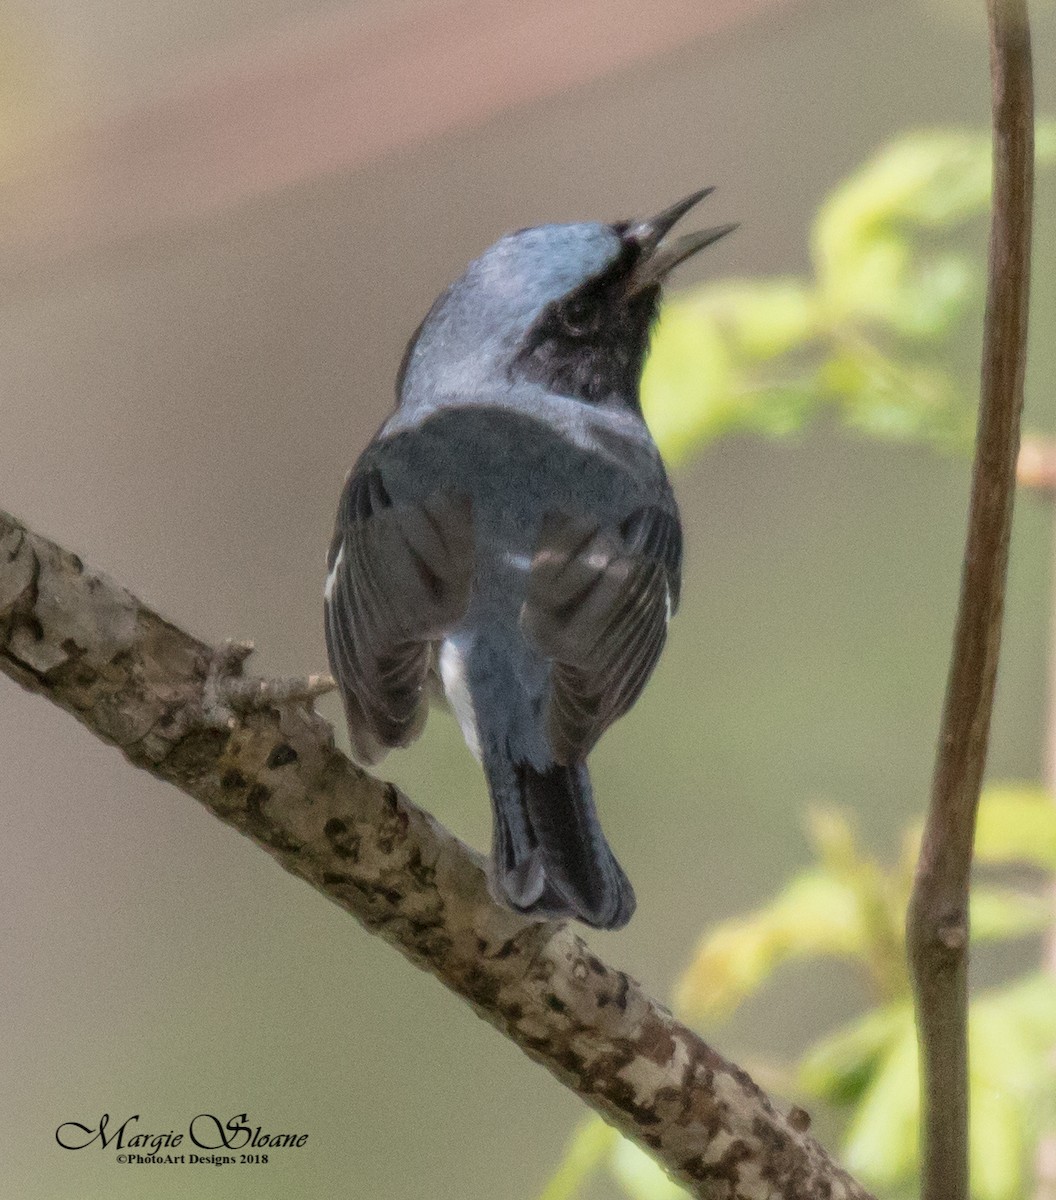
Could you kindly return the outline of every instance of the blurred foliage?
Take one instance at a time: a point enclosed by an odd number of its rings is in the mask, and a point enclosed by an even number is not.
[[[574,1200],[579,1194],[581,1186],[598,1167],[615,1153],[619,1143],[627,1144],[616,1131],[604,1123],[600,1118],[591,1117],[583,1121],[569,1142],[565,1155],[538,1200]],[[651,1160],[647,1160],[657,1170]]]
[[[764,986],[784,963],[836,958],[858,967],[875,1002],[862,1016],[810,1046],[787,1074],[794,1099],[799,1103],[823,1102],[847,1114],[842,1162],[867,1185],[892,1200],[912,1194],[918,1168],[919,1089],[917,1043],[904,942],[904,927],[920,833],[918,826],[907,833],[897,862],[885,866],[863,851],[846,816],[833,810],[812,811],[808,825],[816,862],[793,878],[768,905],[750,914],[720,924],[704,935],[676,991],[676,1009],[686,1020],[711,1028]],[[1056,978],[1037,972],[972,997],[969,1018],[972,1195],[978,1200],[1023,1200],[1037,1136],[1056,1122]],[[1056,871],[1056,807],[1050,794],[1036,787],[1007,785],[985,791],[980,804],[976,859],[983,868],[1038,868],[1032,886],[976,881],[971,896],[972,944],[1012,939],[1044,931],[1052,922],[1051,872]],[[685,1193],[645,1154],[594,1118],[578,1129],[542,1200],[575,1200],[588,1176],[603,1169],[632,1200],[676,1200]]]
[[[726,1017],[754,992],[785,962],[822,957],[839,958],[858,965],[869,978],[874,995],[884,1004],[898,1004],[911,996],[903,930],[920,836],[919,827],[907,833],[898,863],[888,869],[861,852],[846,816],[826,809],[811,812],[808,825],[818,864],[796,876],[763,910],[716,926],[704,937],[676,993],[677,1008],[689,1018],[708,1026]],[[986,791],[980,805],[975,857],[978,865],[1005,866],[1018,863],[1056,873],[1056,807],[1045,790],[1007,785]],[[975,942],[1014,938],[1044,930],[1051,916],[1050,905],[1028,890],[1001,887],[976,881],[971,896],[972,935]]]
[[[980,318],[984,282],[982,228],[972,240],[950,236],[987,210],[990,190],[990,133],[929,131],[911,134],[890,144],[834,191],[818,210],[811,236],[813,277],[723,281],[667,302],[662,310],[642,384],[643,411],[666,459],[676,463],[723,435],[747,431],[784,438],[825,414],[868,436],[924,442],[943,449],[967,448],[974,426],[975,381],[960,377],[951,365],[951,336],[971,317]],[[1056,163],[1056,120],[1038,123],[1036,139],[1038,167]]]
[[[973,432],[976,383],[956,373],[951,338],[970,320],[981,321],[984,277],[982,241],[953,236],[987,210],[990,191],[990,133],[936,132],[914,133],[887,146],[824,201],[811,230],[813,277],[718,282],[664,305],[641,388],[646,418],[666,458],[677,463],[723,435],[748,432],[787,438],[826,414],[867,436],[921,442],[943,450],[968,449]],[[827,1104],[847,1117],[843,1157],[849,1169],[888,1200],[914,1195],[918,1166],[919,1062],[903,933],[921,827],[907,831],[897,862],[885,865],[861,850],[850,822],[838,812],[816,810],[807,819],[815,860],[756,912],[724,922],[705,933],[676,991],[676,1007],[687,1020],[712,1027],[757,993],[785,963],[838,958],[862,973],[874,1003],[858,1019],[811,1045],[785,1076],[790,1099]],[[1031,1156],[1040,1132],[1056,1127],[1056,978],[1037,972],[972,997],[969,1016],[972,1195],[977,1200],[1022,1200],[1028,1195]],[[1052,928],[1051,879],[1056,873],[1056,803],[1038,787],[1005,785],[988,789],[981,800],[976,846],[977,874],[970,899],[972,944],[1012,940]],[[541,1200],[577,1200],[587,1179],[601,1171],[631,1200],[676,1200],[685,1193],[643,1152],[593,1117],[579,1127]],[[1056,163],[1056,120],[1037,126],[1038,167]],[[999,883],[989,876],[1013,868],[1033,882]]]
[[[904,927],[920,831],[911,830],[896,864],[885,867],[861,851],[845,817],[829,812],[812,815],[811,830],[818,865],[800,874],[769,904],[752,915],[720,925],[703,938],[677,990],[679,1010],[702,1025],[714,1024],[764,984],[785,961],[838,957],[856,965],[868,980],[876,1005],[848,1026],[826,1037],[806,1052],[794,1072],[796,1091],[802,1099],[821,1100],[846,1111],[849,1117],[843,1156],[847,1168],[884,1194],[898,1195],[913,1182],[917,1169],[918,1079],[917,1046],[904,944]],[[1024,1195],[1024,1180],[1036,1136],[1056,1115],[1051,1049],[1056,1045],[1056,980],[1039,973],[972,997],[970,1019],[973,1196],[983,1200],[1016,1200]],[[1056,805],[1046,791],[1028,786],[1003,786],[983,793],[977,837],[977,863],[986,867],[1042,867],[1044,883],[1056,868]],[[1052,921],[1052,905],[1040,886],[1001,886],[976,880],[971,897],[972,944],[1016,938],[1044,931]],[[831,911],[811,938],[788,932],[818,923],[821,888],[831,897]]]

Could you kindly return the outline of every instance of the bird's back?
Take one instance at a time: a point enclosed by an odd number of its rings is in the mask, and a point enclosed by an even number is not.
[[[657,504],[677,514],[674,498],[659,455],[641,419],[623,411],[592,410],[565,397],[537,393],[517,407],[505,396],[495,401],[485,395],[436,406],[410,423],[398,412],[360,461],[378,465],[388,486],[416,502],[438,491],[459,491],[472,498],[478,536],[498,533],[502,547],[512,548],[506,538],[519,533],[530,541],[543,513],[552,510],[605,523],[618,522],[642,504]]]

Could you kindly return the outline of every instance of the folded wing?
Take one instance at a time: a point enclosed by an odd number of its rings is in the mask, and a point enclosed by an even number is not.
[[[635,703],[656,664],[665,642],[668,619],[678,606],[682,544],[678,515],[657,505],[637,509],[617,527],[601,527],[583,519],[552,513],[546,517],[531,567],[527,596],[520,620],[524,631],[553,663],[547,713],[548,732],[556,762],[566,764],[581,762],[607,727]]]
[[[394,503],[377,468],[356,469],[346,482],[329,555],[325,602],[325,633],[330,664],[343,697],[353,750],[361,761],[375,763],[389,748],[408,745],[420,732],[427,712],[425,684],[434,661],[434,645],[461,620],[468,604],[473,568],[472,511],[468,497],[438,493],[419,503]]]

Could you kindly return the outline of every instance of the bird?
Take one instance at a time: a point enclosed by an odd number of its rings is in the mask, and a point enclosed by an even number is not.
[[[664,281],[676,266],[737,228],[727,224],[668,238],[677,222],[714,190],[706,187],[645,220],[540,225],[508,233],[483,253],[437,299],[409,341],[396,378],[396,408],[350,470],[340,496],[324,586],[325,634],[330,665],[342,697],[353,754],[367,766],[419,736],[432,698],[446,699],[486,777],[494,817],[487,887],[500,905],[539,920],[575,919],[598,929],[621,929],[636,910],[635,893],[599,825],[586,758],[603,733],[636,702],[657,663],[681,595],[682,529],[673,489],[642,414],[639,385]]]

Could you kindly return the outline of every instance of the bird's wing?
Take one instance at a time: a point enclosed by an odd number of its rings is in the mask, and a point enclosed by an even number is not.
[[[600,527],[585,520],[552,513],[546,517],[532,564],[521,621],[523,629],[553,663],[547,713],[548,733],[557,763],[581,762],[607,727],[634,704],[657,662],[665,641],[668,620],[679,600],[682,539],[677,514],[658,506],[641,507],[617,527]]]
[[[420,733],[426,711],[425,686],[432,662],[433,646],[458,622],[467,607],[473,568],[472,514],[468,497],[437,493],[422,502],[394,503],[376,466],[355,468],[344,487],[328,561],[329,572],[325,594],[325,630],[329,660],[343,697],[353,749],[363,762],[376,762],[389,748],[406,745]]]

